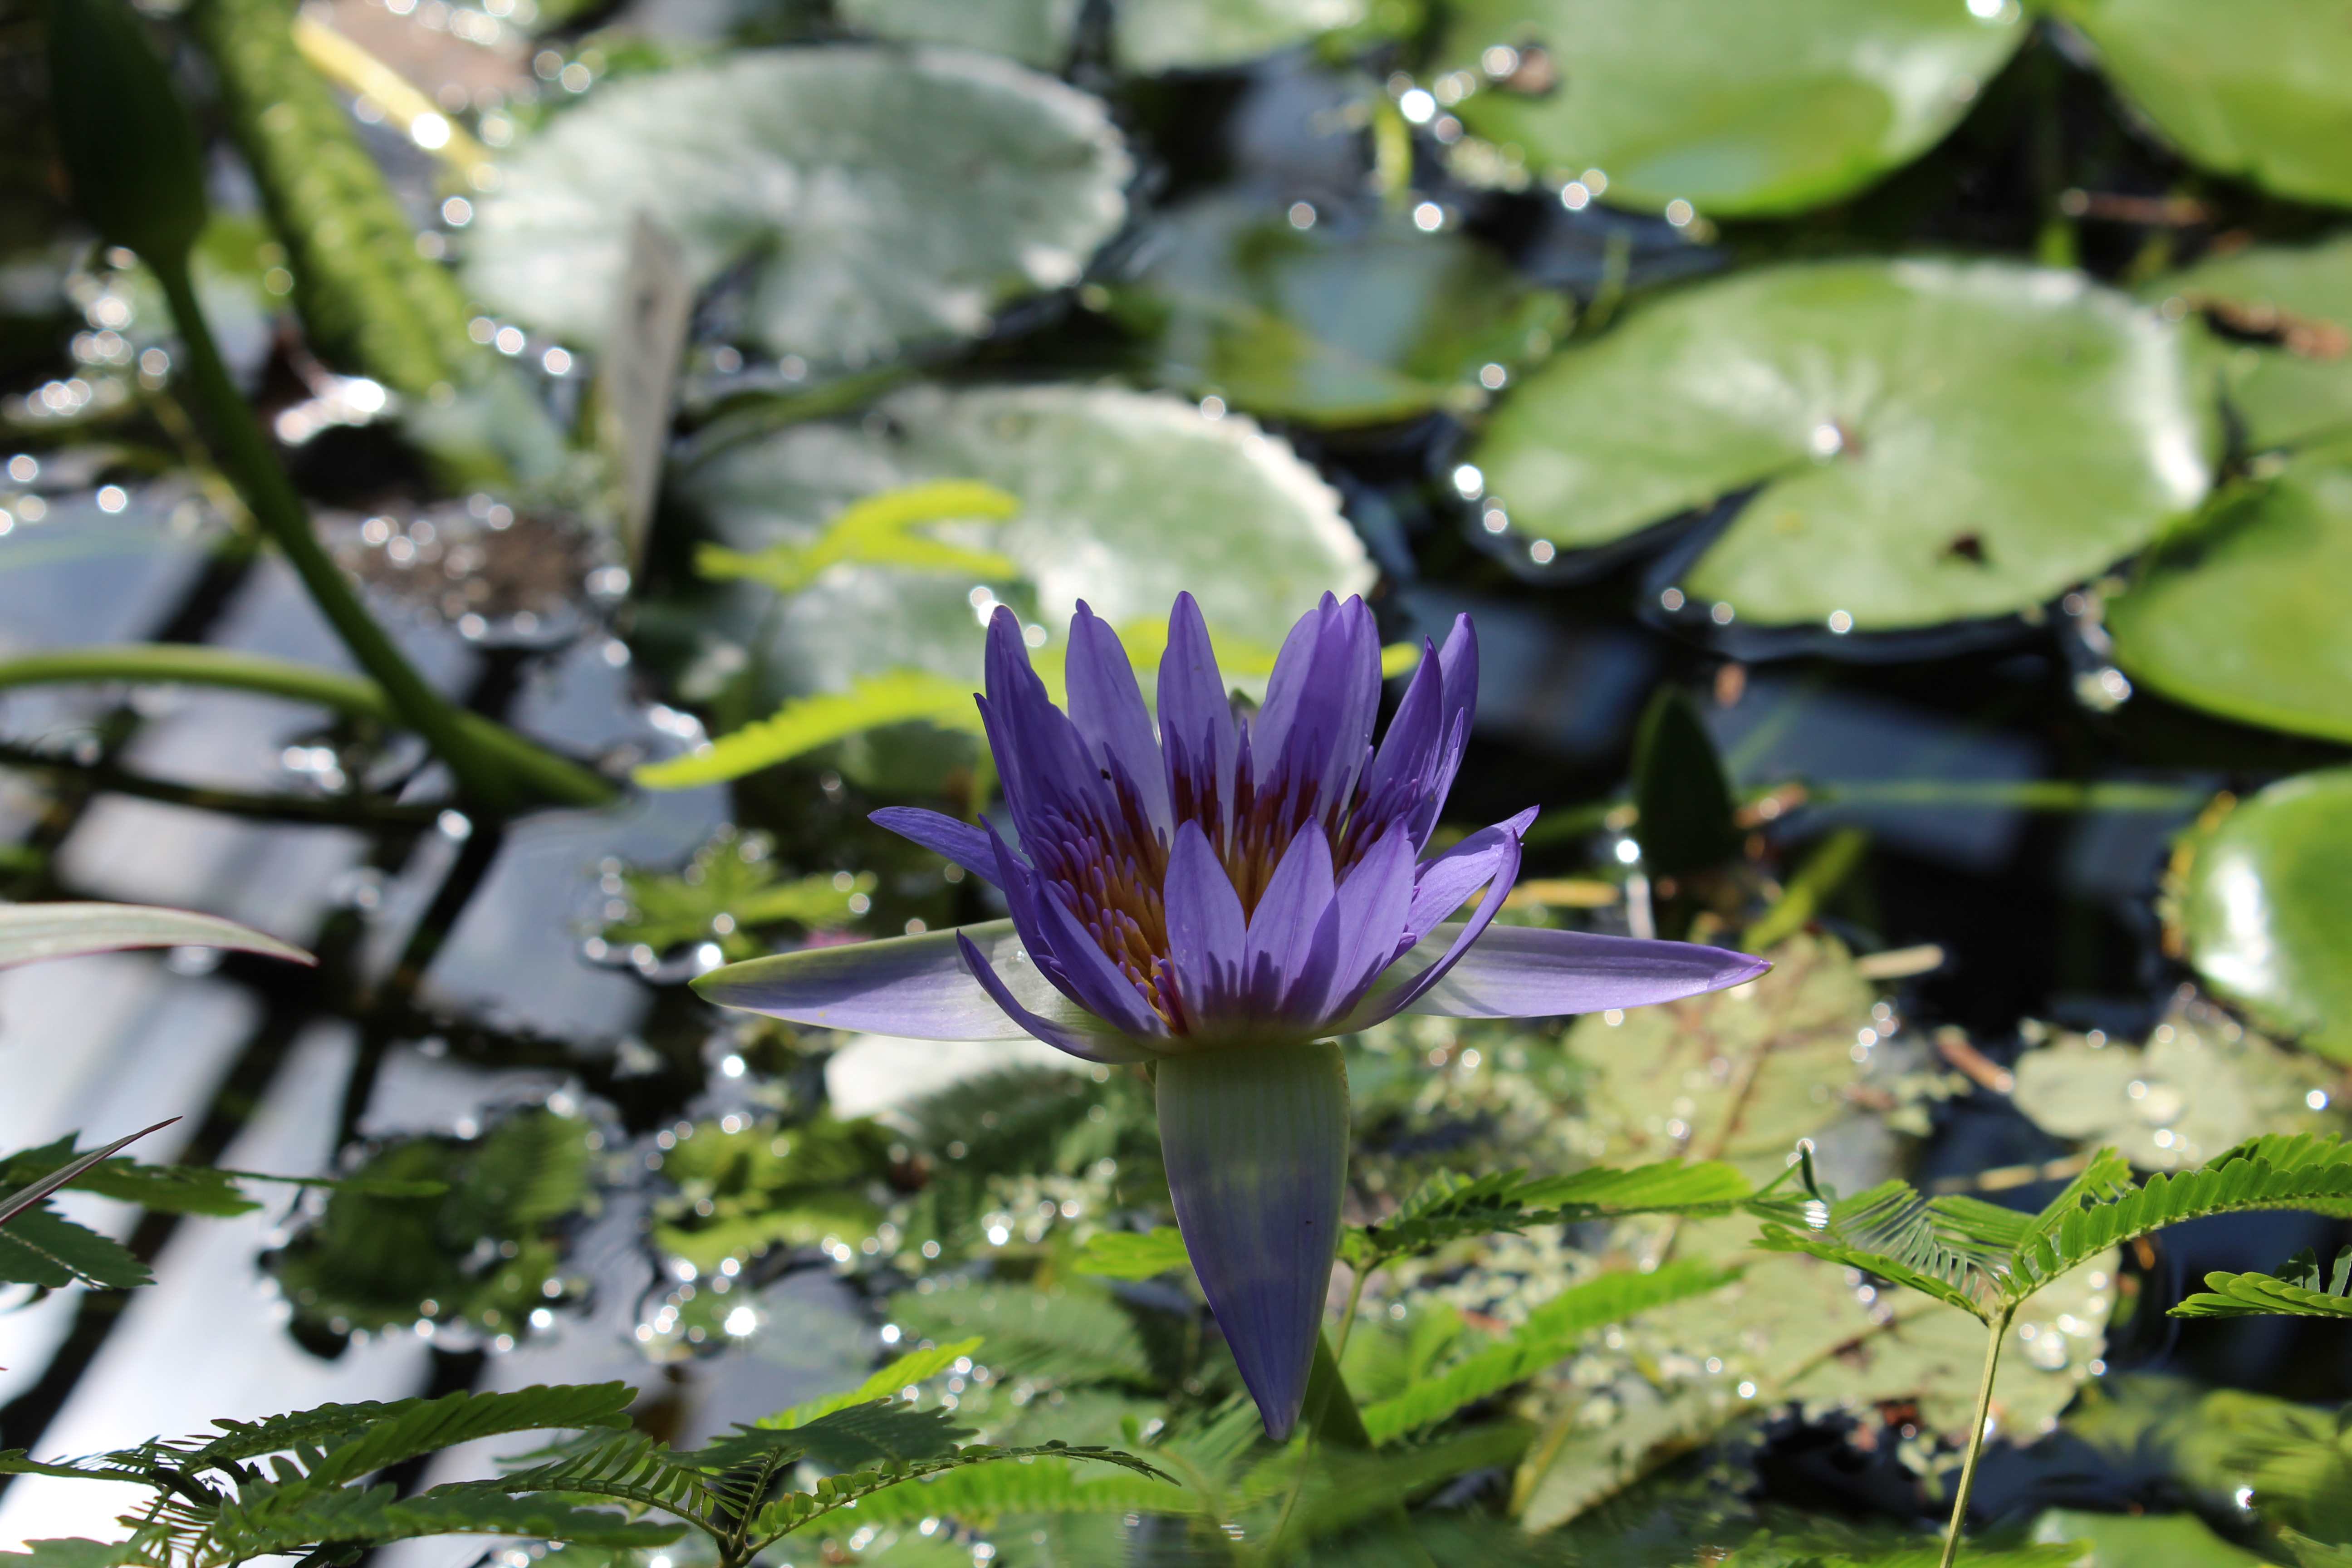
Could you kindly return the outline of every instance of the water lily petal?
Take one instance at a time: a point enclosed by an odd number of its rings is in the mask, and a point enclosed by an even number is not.
[[[1252,1007],[1269,1016],[1280,1008],[1295,984],[1308,973],[1313,941],[1335,892],[1333,862],[1327,837],[1318,827],[1297,835],[1276,869],[1249,920],[1244,969],[1245,985]],[[1327,973],[1314,989],[1317,1005],[1328,982]],[[1328,946],[1336,956],[1336,920]]]
[[[1163,1058],[1157,1069],[1156,1089],[1163,1154],[1179,1226],[1200,1282],[1271,1438],[1286,1440],[1297,1419],[1320,1327],[1339,1229],[1350,1128],[1346,1078],[1339,1047],[1328,1041],[1307,1046],[1203,1052]]]
[[[1415,815],[1423,803],[1444,744],[1444,675],[1434,646],[1424,643],[1424,654],[1365,774],[1362,802],[1351,819],[1351,831],[1362,833],[1352,823],[1364,823],[1371,833],[1383,830],[1395,820]]]
[[[1449,851],[1418,866],[1415,891],[1406,921],[1407,947],[1416,944],[1433,929],[1456,911],[1474,891],[1492,881],[1506,855],[1516,864],[1518,855],[1517,844],[1537,816],[1538,808],[1530,807],[1502,822],[1473,833]]]
[[[914,1038],[956,1040],[1016,1038],[1027,1031],[1011,1020],[971,975],[959,949],[957,931],[807,949],[724,965],[693,980],[694,989],[712,1003],[768,1014],[803,1025]],[[1001,921],[962,929],[962,934],[1017,979],[1016,995],[1041,1014],[1066,1021],[1078,1013],[1026,959],[1011,921]]]
[[[938,854],[992,885],[1000,885],[996,860],[986,832],[979,826],[928,809],[912,807],[887,807],[871,813],[868,820]]]
[[[1052,884],[1021,862],[991,825],[988,828],[1014,926],[1041,972],[1062,994],[1109,1026],[1131,1036],[1151,1037],[1166,1033],[1163,1022],[1065,905]]]
[[[1349,1012],[1395,957],[1413,892],[1413,850],[1408,833],[1401,826],[1391,828],[1371,846],[1339,885],[1332,905],[1339,917],[1337,962],[1322,1005],[1325,1015],[1335,1017]]]
[[[1369,1027],[1407,1009],[1445,978],[1486,931],[1504,903],[1519,871],[1522,842],[1511,824],[1533,818],[1532,809],[1497,827],[1483,831],[1500,835],[1497,851],[1485,860],[1486,893],[1469,922],[1451,928],[1456,934],[1441,956],[1414,973],[1401,965],[1392,967],[1343,1026],[1343,1033]],[[1394,976],[1408,975],[1400,984]]]
[[[1256,796],[1304,802],[1307,816],[1331,822],[1352,794],[1357,776],[1369,759],[1381,689],[1378,629],[1370,612],[1356,596],[1342,605],[1327,592],[1318,611],[1299,623],[1286,639],[1269,681],[1266,702],[1251,724],[1249,737]]]
[[[1222,862],[1197,822],[1186,821],[1177,829],[1162,889],[1169,956],[1191,1027],[1200,1030],[1237,1011],[1247,944],[1247,924],[1242,902]]]
[[[990,621],[985,642],[984,668],[986,693],[979,706],[1007,802],[1024,841],[1033,847],[1051,835],[1041,830],[1055,817],[1085,823],[1107,816],[1099,771],[1088,759],[1086,743],[1067,716],[1054,702],[1032,667],[1018,616],[1008,606],[999,605]]]
[[[1475,628],[1467,614],[1457,616],[1454,625],[1437,656],[1444,672],[1442,727],[1446,734],[1432,776],[1428,795],[1412,821],[1417,847],[1425,846],[1440,815],[1466,750],[1468,735],[1474,719],[1479,673],[1479,658]]]
[[[1416,1014],[1465,1017],[1529,1017],[1577,1014],[1662,1003],[1738,984],[1767,972],[1769,963],[1749,955],[1696,944],[1499,925],[1487,930],[1437,984],[1402,1010]],[[1439,954],[1452,945],[1461,928],[1441,924],[1416,951]]]
[[[955,931],[961,956],[972,979],[1018,1031],[1076,1057],[1096,1063],[1115,1064],[1148,1060],[1154,1053],[1102,1025],[1099,1020],[1070,1005],[1055,991],[1054,999],[1063,1003],[1060,1018],[1049,1017],[1027,1005],[1013,991],[978,943],[964,931]]]
[[[1220,837],[1230,824],[1240,742],[1231,701],[1214,658],[1202,616],[1190,593],[1179,593],[1171,615],[1168,644],[1159,669],[1158,709],[1171,805],[1176,816],[1205,818]]]
[[[1071,623],[1066,679],[1069,717],[1114,784],[1129,795],[1150,826],[1164,836],[1173,829],[1164,763],[1149,712],[1142,700],[1131,661],[1113,630],[1080,600]]]

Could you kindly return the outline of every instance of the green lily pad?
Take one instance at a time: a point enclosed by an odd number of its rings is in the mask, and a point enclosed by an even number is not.
[[[1370,586],[1373,570],[1329,488],[1282,442],[1237,414],[1212,419],[1184,399],[1107,387],[1049,385],[958,391],[919,385],[891,396],[858,422],[799,426],[722,453],[685,476],[681,489],[726,544],[743,551],[814,537],[833,512],[859,497],[927,479],[977,479],[1020,499],[1021,512],[971,536],[1011,562],[1041,627],[1042,647],[1057,648],[1079,597],[1116,626],[1164,621],[1177,592],[1192,590],[1216,636],[1273,647],[1326,590],[1346,595]],[[992,586],[969,574],[919,574],[845,562],[783,605],[773,646],[787,689],[839,691],[861,676],[909,667],[971,682],[981,674],[981,623],[994,597],[1017,592],[1005,578]]]
[[[2331,1106],[2336,1072],[2305,1054],[2285,1050],[2231,1020],[2210,1002],[2198,997],[2174,1006],[2143,1047],[2074,1034],[2060,1034],[2021,1055],[2015,1065],[2012,1103],[2045,1131],[2088,1147],[2115,1146],[2140,1169],[2163,1171],[2192,1168],[2247,1138],[2264,1132],[2331,1132],[2343,1131],[2343,1111]]]
[[[2256,450],[2294,445],[2317,437],[2352,433],[2352,235],[2308,247],[2256,247],[2215,258],[2158,280],[2141,291],[2168,314],[2204,313],[2233,339],[2212,345],[2222,386],[2244,428],[2246,444]]]
[[[2217,173],[2242,177],[2279,195],[2307,201],[2352,205],[2352,36],[2337,0],[2045,0],[2046,6],[2089,38],[2113,82],[2188,159]]]
[[[2305,1046],[2336,1061],[2352,1061],[2352,972],[2343,958],[2352,948],[2352,769],[2339,768],[2300,775],[2270,786],[2195,833],[2183,847],[2172,918],[2184,954],[2207,983],[2269,1029],[2299,1037]]]
[[[2071,1509],[2052,1509],[2038,1517],[2032,1534],[2036,1542],[2074,1543],[2086,1549],[2079,1562],[2084,1568],[2137,1568],[2152,1562],[2171,1568],[2265,1568],[2271,1561],[2224,1541],[2193,1513],[2150,1515],[2094,1512]]]
[[[597,342],[614,315],[630,224],[643,211],[675,235],[698,285],[749,261],[740,335],[750,344],[824,368],[858,368],[917,342],[976,337],[1008,299],[1075,282],[1095,248],[1120,226],[1131,162],[1099,100],[999,58],[940,50],[834,47],[756,52],[611,84],[504,160],[499,192],[484,199],[466,258],[469,287],[494,309],[571,342]]]
[[[2352,620],[2347,617],[2343,584],[2352,581],[2352,466],[2315,455],[2294,460],[2273,479],[2237,486],[2217,497],[2193,525],[2167,539],[2107,612],[2118,662],[2132,678],[2169,698],[2242,722],[2352,742]]]
[[[1152,379],[1196,395],[1214,394],[1237,407],[1276,417],[1338,426],[1405,419],[1440,407],[1468,413],[1485,405],[1490,392],[1479,377],[1498,381],[1544,355],[1566,331],[1570,314],[1564,295],[1528,287],[1500,257],[1462,234],[1424,235],[1400,215],[1385,215],[1362,228],[1319,222],[1306,229],[1244,197],[1220,196],[1196,202],[1168,216],[1144,270],[1114,295],[1117,316],[1147,337]]]
[[[1590,348],[1554,359],[1506,401],[1470,455],[1518,529],[1566,546],[1598,546],[1752,486],[1760,487],[1681,585],[1747,619],[1772,624],[1828,622],[1834,630],[1909,627],[2012,612],[2043,601],[2137,549],[2204,496],[2210,416],[2194,395],[2179,331],[2079,276],[1997,263],[1856,261],[1768,268],[1675,293],[1644,309]]]
[[[2017,47],[2027,29],[2016,0],[1780,0],[1769,5],[1722,5],[1719,0],[1461,0],[1439,56],[1443,62],[1503,77],[1454,110],[1480,136],[1521,148],[1531,163],[1562,171],[1601,170],[1609,202],[1654,211],[1683,199],[1706,215],[1763,216],[1795,213],[1855,193],[1940,142]]]
[[[994,0],[982,5],[971,0],[835,0],[835,15],[847,26],[885,39],[957,47],[1006,56],[1040,69],[1058,69],[1069,58],[1084,0]]]

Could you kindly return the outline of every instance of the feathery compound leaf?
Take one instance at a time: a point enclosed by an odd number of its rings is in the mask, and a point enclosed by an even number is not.
[[[1117,1449],[1073,1446],[1056,1442],[1036,1447],[1007,1447],[973,1444],[936,1458],[871,1470],[846,1473],[821,1479],[813,1491],[788,1493],[762,1509],[749,1529],[749,1539],[755,1542],[769,1542],[797,1530],[813,1520],[855,1503],[861,1520],[878,1517],[878,1504],[870,1509],[867,1500],[905,1484],[972,1466],[995,1466],[999,1461],[1082,1460],[1115,1465],[1157,1482],[1173,1485],[1173,1479],[1145,1461]]]
[[[920,1409],[890,1397],[836,1409],[788,1431],[742,1426],[700,1449],[677,1456],[681,1463],[718,1473],[785,1454],[836,1471],[939,1459],[956,1452],[961,1439],[971,1435],[970,1429],[955,1424],[951,1413],[941,1408]]]
[[[1912,1288],[1981,1318],[1988,1318],[2001,1297],[2009,1250],[2021,1227],[2022,1216],[1972,1200],[1927,1199],[1906,1182],[1892,1180],[1846,1200],[1807,1205],[1810,1231],[1798,1231],[1778,1223],[1768,1223],[1758,1245],[1768,1250],[1800,1252],[1871,1272]]]
[[[1523,1228],[1528,1225],[1657,1213],[1696,1215],[1726,1213],[1754,1195],[1754,1188],[1737,1169],[1725,1163],[1666,1161],[1626,1169],[1597,1167],[1562,1176],[1528,1179],[1516,1171],[1467,1178],[1447,1173],[1431,1178],[1405,1200],[1396,1214],[1378,1226],[1350,1231],[1342,1243],[1342,1256],[1357,1268],[1372,1268],[1396,1258],[1430,1251],[1455,1239]]]
[[[1098,1232],[1089,1237],[1074,1267],[1076,1273],[1094,1277],[1132,1281],[1150,1279],[1191,1266],[1181,1235],[1174,1226],[1164,1226],[1143,1232]]]
[[[147,1562],[133,1542],[103,1542],[77,1538],[26,1541],[22,1552],[0,1552],[0,1568],[121,1568]]]
[[[439,1488],[403,1501],[391,1485],[310,1491],[303,1487],[262,1483],[243,1488],[237,1500],[221,1509],[185,1553],[191,1568],[240,1563],[255,1557],[292,1552],[321,1542],[357,1547],[446,1533],[515,1535],[619,1548],[653,1547],[675,1541],[683,1531],[683,1526],[630,1521],[618,1513],[583,1508],[546,1499],[512,1497],[467,1483]]]
[[[152,1277],[145,1265],[112,1239],[68,1220],[39,1200],[16,1213],[0,1229],[0,1282],[28,1284],[54,1289],[79,1282],[107,1288],[128,1288],[147,1283]]]
[[[980,1280],[943,1283],[931,1292],[905,1291],[890,1300],[891,1317],[909,1334],[940,1342],[977,1334],[985,1338],[987,1364],[1001,1373],[1068,1385],[1109,1383],[1147,1389],[1156,1386],[1155,1373],[1134,1320],[1101,1288],[1085,1280],[1050,1290]]]
[[[1142,1511],[1191,1512],[1198,1502],[1193,1493],[1139,1470],[1087,1474],[1067,1458],[1046,1456],[1026,1463],[964,1466],[884,1491],[859,1503],[858,1521],[877,1525],[908,1522],[936,1515],[980,1524],[1010,1514],[1121,1514]]]
[[[2338,1254],[2331,1278],[2322,1267],[2314,1250],[2306,1247],[2273,1274],[2213,1272],[2205,1276],[2210,1293],[2192,1294],[2169,1310],[2175,1317],[2229,1317],[2271,1315],[2352,1319],[2352,1247]]]
[[[627,1384],[614,1382],[591,1385],[536,1385],[507,1393],[457,1393],[437,1399],[328,1405],[255,1423],[220,1422],[225,1434],[186,1452],[185,1467],[199,1468],[292,1449],[320,1450],[306,1468],[310,1486],[333,1487],[411,1458],[478,1438],[521,1431],[622,1426],[635,1393]]]
[[[984,1342],[974,1337],[911,1352],[894,1360],[872,1374],[856,1389],[809,1401],[761,1419],[755,1426],[763,1428],[787,1431],[846,1407],[889,1397],[950,1370],[959,1359],[973,1354]]]
[[[69,1172],[59,1184],[66,1189],[89,1192],[159,1212],[226,1217],[251,1211],[259,1205],[238,1188],[235,1174],[209,1167],[142,1165],[131,1159],[107,1157],[108,1150],[97,1151],[97,1158],[75,1153],[76,1136],[69,1135],[48,1145],[18,1152],[0,1161],[0,1186],[21,1186]],[[128,1139],[109,1146],[109,1150],[122,1147]]]
[[[1715,1289],[1737,1277],[1697,1261],[1682,1261],[1646,1274],[1626,1271],[1607,1274],[1564,1291],[1536,1310],[1517,1331],[1430,1379],[1412,1384],[1395,1396],[1367,1406],[1362,1413],[1364,1426],[1375,1444],[1434,1425],[1466,1405],[1507,1389],[1570,1354],[1590,1331],[1620,1321],[1647,1309]]]

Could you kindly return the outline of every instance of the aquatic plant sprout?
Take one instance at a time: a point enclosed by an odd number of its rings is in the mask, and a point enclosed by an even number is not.
[[[1256,711],[1239,710],[1221,678],[1198,605],[1180,595],[1159,672],[1157,731],[1118,638],[1081,603],[1070,628],[1065,714],[1032,669],[1018,618],[1001,607],[988,628],[982,713],[1017,847],[998,830],[914,808],[877,811],[875,819],[1001,889],[1011,919],[919,936],[792,952],[715,970],[696,983],[709,999],[812,1025],[929,1039],[1036,1037],[1093,1063],[1151,1063],[1174,1211],[1196,1273],[1272,1437],[1284,1439],[1298,1419],[1339,1237],[1349,1129],[1345,1073],[1335,1038],[1407,1012],[1465,1017],[1544,1016],[1660,1003],[1744,982],[1768,967],[1751,956],[1698,945],[1493,924],[1518,871],[1530,808],[1423,859],[1466,745],[1477,685],[1476,639],[1467,616],[1423,657],[1382,741],[1372,744],[1381,690],[1377,626],[1360,599],[1327,596],[1289,632]]]

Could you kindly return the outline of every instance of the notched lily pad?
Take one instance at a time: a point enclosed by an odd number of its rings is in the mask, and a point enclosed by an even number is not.
[[[676,236],[698,285],[740,267],[741,341],[775,354],[799,354],[815,368],[857,368],[921,342],[976,337],[1008,299],[1075,282],[1095,248],[1120,226],[1131,163],[1100,100],[999,58],[943,50],[842,47],[755,52],[611,84],[504,160],[500,191],[484,199],[466,261],[468,285],[495,309],[572,342],[598,342],[613,318],[630,225],[644,212]]]
[[[2209,984],[2267,1027],[2300,1037],[2301,1044],[2337,1062],[2352,1062],[2352,974],[2342,956],[2352,950],[2352,769],[2339,768],[2303,774],[2270,786],[2248,800],[2212,814],[2185,840],[2176,859],[2168,934]]]
[[[2337,0],[2272,0],[2219,5],[2208,0],[2044,0],[2046,7],[2074,25],[2096,48],[2102,65],[2119,90],[2190,161],[2218,173],[2242,177],[2279,195],[2306,201],[2352,205],[2352,44]]]
[[[1906,628],[2009,613],[2042,602],[2140,547],[2206,492],[2212,420],[2193,388],[2178,331],[2081,276],[1997,263],[1856,261],[1768,268],[1675,293],[1645,308],[1590,348],[1553,360],[1504,404],[1470,455],[1517,528],[1572,548],[1612,543],[1664,519],[1758,487],[1680,586],[1748,621],[1829,624],[1833,631]]]
[[[1163,384],[1269,416],[1334,426],[1369,425],[1411,417],[1439,408],[1473,412],[1524,365],[1545,357],[1568,329],[1570,310],[1563,294],[1528,287],[1502,258],[1458,231],[1433,237],[1385,211],[1365,223],[1341,212],[1302,230],[1288,216],[1239,195],[1202,199],[1169,214],[1144,243],[1146,263],[1114,296],[1114,313],[1146,339],[1150,375]]]
[[[1439,55],[1443,62],[1504,77],[1454,110],[1480,136],[1522,148],[1531,163],[1570,172],[1601,170],[1608,201],[1654,212],[1680,198],[1706,215],[1789,215],[1852,194],[1924,153],[1948,132],[2019,45],[2027,28],[2016,0],[1985,9],[1949,0],[1780,0],[1771,5],[1721,5],[1718,0],[1462,0]]]
[[[2238,721],[2352,743],[2352,616],[2347,613],[2345,585],[2352,583],[2352,450],[2298,457],[2272,478],[2231,488],[2216,497],[2192,524],[2166,538],[2143,563],[2129,589],[2108,605],[2107,618],[2119,664],[2135,679],[2167,697]]]

